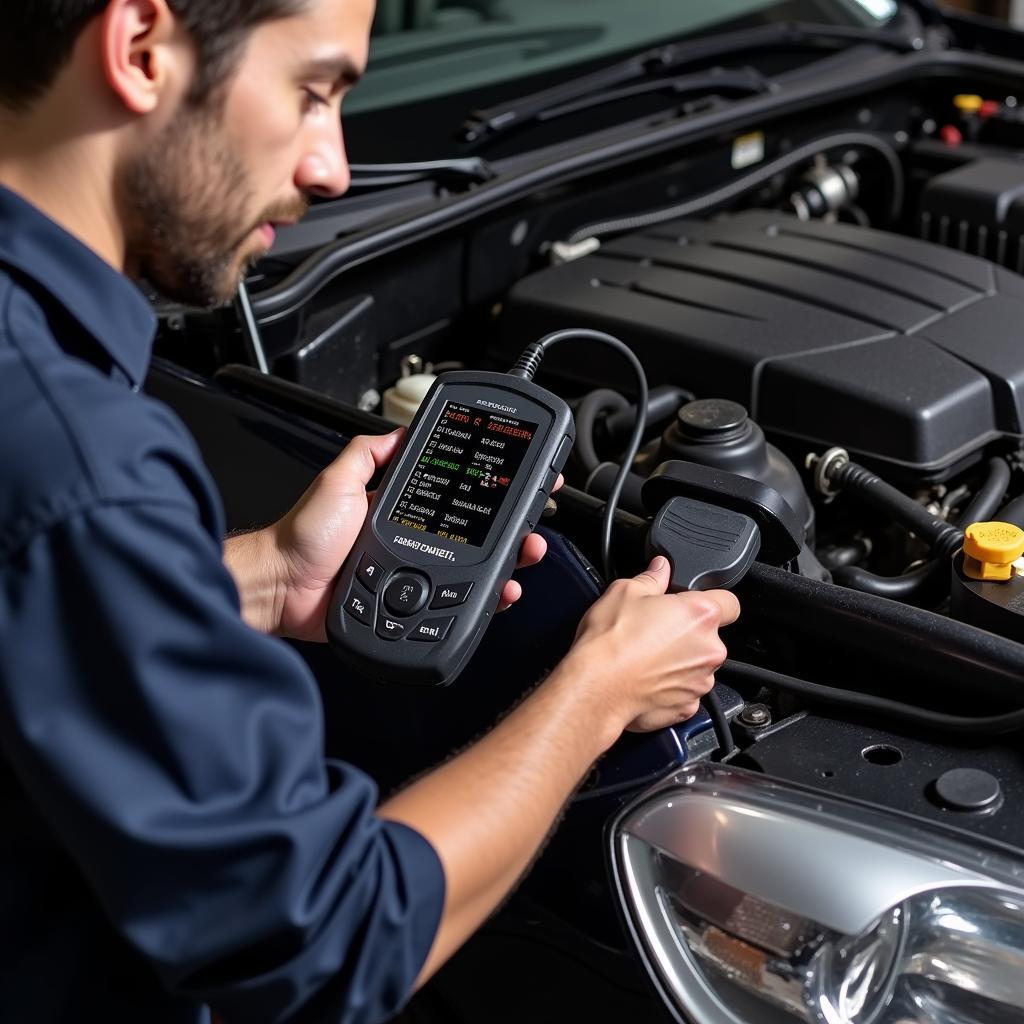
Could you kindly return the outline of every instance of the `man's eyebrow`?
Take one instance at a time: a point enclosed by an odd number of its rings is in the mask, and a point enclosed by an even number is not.
[[[338,87],[353,86],[362,78],[362,72],[350,58],[343,56],[314,59],[303,66],[301,74],[304,79],[319,81],[333,81]]]

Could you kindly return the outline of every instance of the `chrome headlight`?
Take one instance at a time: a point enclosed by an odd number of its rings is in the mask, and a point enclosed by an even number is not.
[[[612,858],[618,891],[630,929],[652,977],[677,1018],[699,1024],[1016,1024],[1024,1022],[1024,861],[983,841],[967,840],[951,830],[727,766],[702,765],[677,774],[621,814],[612,831]]]

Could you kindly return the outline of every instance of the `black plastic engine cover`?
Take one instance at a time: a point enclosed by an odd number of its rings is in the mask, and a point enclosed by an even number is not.
[[[941,479],[979,457],[986,445],[1008,434],[1020,434],[1024,420],[1024,278],[987,261],[926,242],[844,224],[807,223],[777,212],[751,211],[713,221],[675,221],[612,241],[590,256],[534,274],[518,283],[507,300],[501,357],[513,359],[524,344],[553,329],[572,326],[601,328],[619,336],[637,352],[652,383],[674,382],[703,395],[742,402],[766,431],[817,448],[841,444],[859,459],[889,467],[894,478]],[[612,354],[583,344],[552,349],[545,366],[587,383],[609,384],[629,379]]]

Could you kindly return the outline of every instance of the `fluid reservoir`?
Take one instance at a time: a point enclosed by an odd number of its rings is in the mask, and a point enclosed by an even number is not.
[[[749,416],[745,408],[736,402],[722,399],[703,399],[688,403],[680,408],[675,421],[664,433],[657,460],[680,459],[719,469],[760,481],[781,493],[803,523],[808,538],[813,537],[814,514],[799,473],[791,461],[778,449],[766,441],[763,431]]]
[[[383,416],[395,423],[406,426],[410,424],[428,392],[436,379],[436,375],[429,373],[416,373],[400,378],[393,387],[386,390],[383,397]]]
[[[1024,530],[1010,523],[997,522],[971,524],[966,530],[963,550],[954,559],[950,610],[953,617],[959,620],[1019,642],[1024,642],[1024,573],[1021,557],[1024,553]]]

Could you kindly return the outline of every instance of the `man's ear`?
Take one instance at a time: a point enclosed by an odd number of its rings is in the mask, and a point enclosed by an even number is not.
[[[103,69],[106,81],[118,98],[130,112],[141,115],[152,113],[175,80],[182,80],[191,71],[179,67],[183,54],[180,44],[180,25],[165,0],[110,0],[103,15],[101,37]]]

